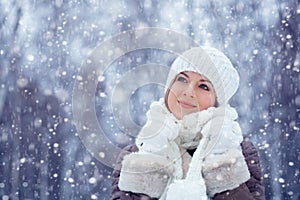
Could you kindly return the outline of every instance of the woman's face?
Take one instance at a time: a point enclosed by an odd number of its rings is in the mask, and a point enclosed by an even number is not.
[[[176,77],[167,95],[166,103],[171,113],[178,119],[182,119],[186,115],[195,112],[203,110],[216,105],[216,97],[214,89],[210,81],[204,76],[198,73],[189,71],[179,73]]]

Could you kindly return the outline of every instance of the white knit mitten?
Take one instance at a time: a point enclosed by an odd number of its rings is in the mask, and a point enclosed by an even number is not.
[[[201,131],[204,125],[213,117],[213,112],[210,110],[214,108],[209,108],[206,110],[204,110],[186,115],[184,116],[182,120],[180,120],[179,131],[179,135],[180,143],[182,147],[191,148],[198,146],[199,140],[201,139],[202,135]]]
[[[212,117],[222,116],[220,117],[225,117],[232,120],[236,120],[238,118],[238,114],[236,110],[228,104],[225,105],[217,107],[212,107],[207,110],[214,116]]]
[[[227,119],[236,120],[238,116],[236,110],[228,105],[224,105],[226,106],[215,107],[211,107],[207,109],[197,112],[192,113],[184,116],[182,120],[180,122],[180,126],[179,128],[180,132],[192,132],[194,133],[202,129],[204,125],[212,119],[216,117],[222,117]]]
[[[213,109],[213,117],[203,126],[202,133],[207,142],[203,147],[203,155],[205,158],[202,165],[203,170],[202,170],[207,188],[208,195],[212,197],[217,193],[233,189],[248,180],[250,176],[247,165],[244,158],[240,144],[241,144],[243,138],[240,126],[236,120],[238,116],[236,110],[228,105],[227,105]]]
[[[150,152],[155,153],[167,148],[170,142],[175,140],[178,135],[178,123],[176,118],[167,109],[161,102],[155,102],[151,104],[150,109],[147,114],[147,122],[141,130],[139,134],[136,139],[136,144],[140,151],[145,152]]]
[[[239,147],[242,140],[243,139],[240,126],[236,120],[238,116],[236,110],[228,105],[216,108],[210,110],[212,117],[203,127],[201,131],[204,137],[209,137],[212,142],[209,142],[208,146],[206,146],[206,152],[204,156],[206,156],[211,153],[220,153],[225,152],[229,149]]]
[[[197,112],[196,112],[186,115],[183,117],[180,129],[182,131],[190,131],[195,129],[199,130],[208,120],[212,118],[212,114],[213,114],[211,111],[212,108],[208,108],[208,109]]]

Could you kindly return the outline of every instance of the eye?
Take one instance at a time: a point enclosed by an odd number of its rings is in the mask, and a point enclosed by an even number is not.
[[[201,84],[200,83],[199,88],[203,89],[207,91],[210,91],[209,87],[205,84]]]
[[[177,78],[177,81],[184,82],[182,83],[187,83],[187,79],[181,76]]]

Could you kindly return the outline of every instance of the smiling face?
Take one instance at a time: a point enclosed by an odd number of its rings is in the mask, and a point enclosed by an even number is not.
[[[174,81],[167,94],[166,99],[167,106],[172,114],[178,119],[182,119],[185,115],[200,111],[216,105],[216,97],[215,92],[213,86],[209,80],[204,76],[198,73],[189,71],[185,71],[180,73],[176,76]]]

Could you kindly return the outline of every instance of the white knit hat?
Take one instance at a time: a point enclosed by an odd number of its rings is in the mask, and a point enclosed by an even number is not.
[[[227,103],[237,90],[239,85],[239,77],[238,73],[234,67],[229,59],[223,53],[216,49],[211,47],[201,46],[203,47],[195,47],[190,49],[186,51],[175,60],[172,65],[166,82],[166,89],[170,87],[173,81],[177,74],[184,71],[191,71],[196,72],[208,78],[211,82],[215,90],[217,101],[219,105],[223,105]]]

